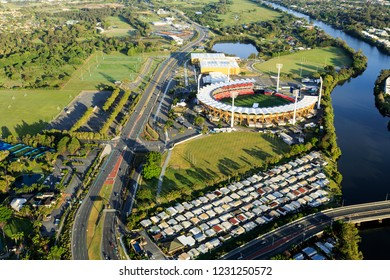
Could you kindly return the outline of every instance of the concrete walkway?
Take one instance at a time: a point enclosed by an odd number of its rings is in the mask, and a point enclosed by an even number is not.
[[[167,156],[161,171],[159,178],[157,190],[157,199],[159,198],[162,188],[163,178],[165,174],[166,168],[170,159],[172,152],[171,148],[170,150],[169,148]]]

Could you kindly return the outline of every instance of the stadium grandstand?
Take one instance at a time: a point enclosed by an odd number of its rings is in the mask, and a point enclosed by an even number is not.
[[[231,118],[233,109],[231,104],[224,104],[219,100],[226,98],[231,98],[233,94],[237,96],[242,95],[250,95],[254,94],[254,86],[255,80],[251,79],[241,79],[233,81],[218,83],[205,86],[200,89],[197,98],[200,103],[205,109],[206,113],[211,120],[222,120],[229,123]],[[269,107],[244,107],[234,106],[234,122],[242,125],[261,127],[267,127],[275,125],[283,125],[292,121],[294,113],[295,99],[287,95],[277,93],[275,96],[291,101],[288,104],[279,106]],[[297,121],[306,117],[311,117],[316,114],[314,107],[319,97],[304,95],[296,102],[296,115]]]

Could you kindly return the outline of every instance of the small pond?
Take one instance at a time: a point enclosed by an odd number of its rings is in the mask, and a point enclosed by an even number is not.
[[[253,53],[257,55],[258,53],[255,46],[254,45],[249,43],[233,42],[219,42],[214,45],[212,49],[217,52],[221,52],[226,54],[229,55],[234,55],[239,57],[242,59],[246,59]]]

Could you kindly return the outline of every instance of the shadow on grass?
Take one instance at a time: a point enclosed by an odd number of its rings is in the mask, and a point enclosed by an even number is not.
[[[41,120],[37,122],[30,124],[27,123],[23,120],[21,124],[17,124],[14,128],[16,133],[19,137],[25,136],[27,134],[35,134],[40,132],[48,126],[48,122],[45,122]]]
[[[260,160],[265,160],[268,156],[269,158],[270,154],[259,149],[251,148],[253,149],[244,149],[242,150],[248,154],[248,155],[256,158]]]
[[[176,179],[177,180],[182,184],[186,186],[191,186],[192,184],[190,180],[189,180],[184,176],[178,173],[175,173],[174,175]]]
[[[241,168],[241,166],[236,162],[226,157],[220,160],[219,161],[218,165],[219,170],[222,174],[226,176],[237,170]]]
[[[8,127],[4,126],[2,126],[1,129],[1,133],[0,137],[2,138],[6,138],[12,134]]]

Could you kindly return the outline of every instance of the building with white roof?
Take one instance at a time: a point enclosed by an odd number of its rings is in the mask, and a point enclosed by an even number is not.
[[[192,259],[196,259],[199,255],[200,254],[198,250],[194,248],[192,248],[192,249],[187,252],[187,253],[191,258]]]
[[[182,235],[178,237],[177,236],[177,240],[185,246],[189,246],[190,247],[194,246],[196,242],[194,238],[190,236],[186,236]]]
[[[149,225],[153,225],[152,224],[151,220],[147,219],[145,219],[141,221],[140,224],[145,228],[151,226]]]
[[[216,233],[214,229],[211,228],[205,231],[205,235],[208,237],[212,237],[212,236],[216,235]]]
[[[194,213],[193,213],[189,211],[183,214],[186,219],[190,219],[190,218],[194,217]]]
[[[10,204],[11,208],[18,212],[19,212],[27,201],[25,198],[14,198],[11,202]]]
[[[188,221],[184,221],[180,224],[182,225],[184,229],[186,229],[192,226],[192,223]]]
[[[177,214],[177,210],[173,207],[170,207],[165,210],[170,214],[168,215],[173,216]]]
[[[257,226],[253,221],[249,221],[251,222],[248,222],[242,225],[242,226],[246,231],[250,231],[256,227]]]
[[[160,221],[160,218],[156,216],[152,216],[150,219],[152,222],[156,224],[157,223]]]

